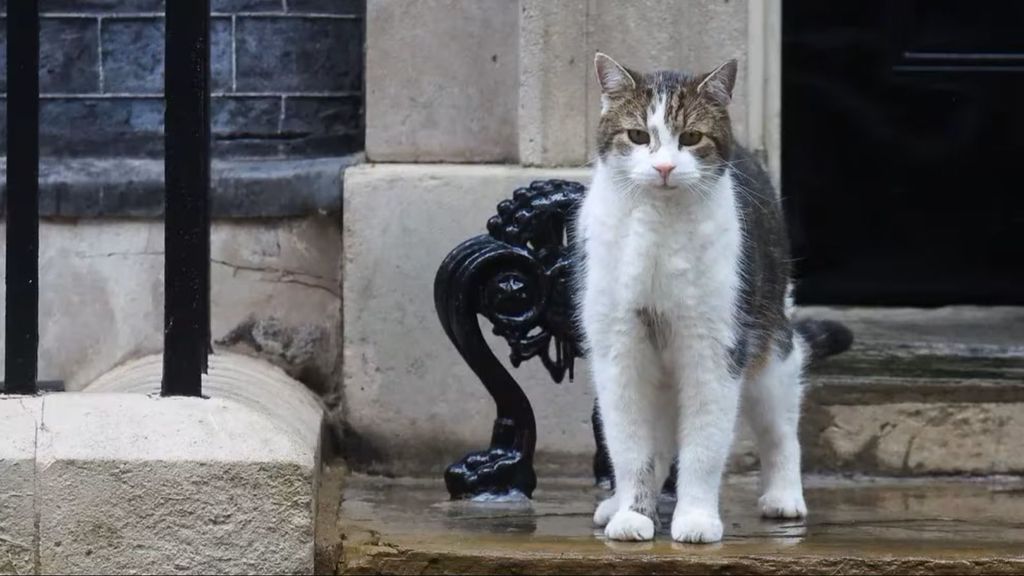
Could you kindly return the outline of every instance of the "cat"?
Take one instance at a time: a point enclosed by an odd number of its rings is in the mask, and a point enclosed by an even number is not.
[[[768,518],[798,518],[807,514],[802,488],[798,426],[802,389],[801,375],[807,361],[841,352],[852,344],[852,332],[835,321],[793,320],[788,245],[779,199],[762,167],[733,138],[729,109],[738,66],[733,59],[704,74],[663,71],[640,75],[598,52],[594,62],[601,93],[596,169],[575,223],[584,251],[577,282],[580,296],[579,321],[588,352],[615,481],[615,493],[597,507],[593,521],[613,540],[652,540],[657,522],[657,497],[674,461],[677,465],[677,498],[670,531],[674,541],[697,543],[717,542],[724,536],[718,507],[720,486],[741,404],[758,441],[761,464],[760,510]]]

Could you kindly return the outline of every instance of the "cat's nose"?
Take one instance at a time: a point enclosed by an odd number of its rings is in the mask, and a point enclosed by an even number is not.
[[[664,181],[666,181],[670,174],[674,169],[676,165],[670,164],[659,164],[653,166],[655,170],[659,173]]]

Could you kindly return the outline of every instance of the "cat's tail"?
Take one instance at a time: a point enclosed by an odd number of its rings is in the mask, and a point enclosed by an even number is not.
[[[793,327],[798,335],[804,340],[810,352],[810,360],[814,361],[842,353],[850,348],[854,340],[853,332],[846,326],[838,321],[828,320],[800,319],[793,322]]]

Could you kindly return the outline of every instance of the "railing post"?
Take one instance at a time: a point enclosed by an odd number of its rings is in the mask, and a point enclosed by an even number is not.
[[[5,376],[4,393],[32,394],[36,393],[38,354],[38,324],[39,294],[38,290],[39,222],[38,205],[39,145],[39,89],[38,74],[39,52],[39,16],[37,0],[18,0],[7,3],[7,118],[6,267]]]
[[[210,0],[166,1],[165,84],[165,173],[166,195],[165,229],[165,335],[162,395],[201,396],[201,376],[206,371],[210,342],[209,298],[210,274],[209,206],[210,164],[209,72],[210,49],[209,36]]]

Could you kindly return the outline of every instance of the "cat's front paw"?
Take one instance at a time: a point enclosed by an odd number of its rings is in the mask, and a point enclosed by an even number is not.
[[[723,526],[718,514],[700,510],[677,510],[674,514],[671,529],[671,535],[675,541],[685,543],[713,543],[722,540]]]
[[[605,535],[610,539],[624,541],[648,541],[654,538],[655,526],[653,520],[639,513],[628,510],[623,510],[615,513],[605,527]]]
[[[807,509],[801,490],[780,491],[770,491],[759,498],[759,504],[762,514],[765,518],[780,518],[789,519],[806,517],[807,513]]]
[[[594,525],[600,527],[604,527],[608,524],[619,508],[618,500],[614,494],[612,496],[602,501],[596,508],[593,518]]]

